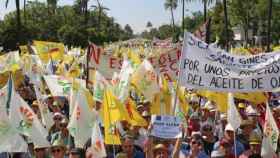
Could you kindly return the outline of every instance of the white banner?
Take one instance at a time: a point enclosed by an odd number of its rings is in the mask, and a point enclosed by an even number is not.
[[[151,119],[152,127],[151,135],[155,136],[156,137],[168,139],[178,138],[182,136],[182,133],[180,127],[181,120],[177,117],[171,116],[166,116],[152,115]]]
[[[123,59],[119,57],[114,57],[111,53],[105,52],[96,46],[91,46],[89,58],[89,68],[95,69],[97,70],[102,74],[103,74],[106,79],[111,80],[114,73],[115,72],[119,73],[121,69],[122,65]],[[152,57],[147,57],[147,59],[153,66],[155,70],[159,73],[163,74],[169,81],[178,79],[176,77],[178,73],[179,69],[179,61],[180,53],[181,53],[178,49],[174,49],[162,54],[158,56]]]
[[[180,84],[189,88],[200,89],[205,89],[217,91],[239,92],[272,91],[278,90],[280,86],[280,52],[267,53],[251,56],[236,56],[223,51],[216,48],[212,45],[208,45],[195,37],[191,33],[186,33],[182,53],[180,69]]]

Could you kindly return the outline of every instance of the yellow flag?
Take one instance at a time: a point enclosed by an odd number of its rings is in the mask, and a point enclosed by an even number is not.
[[[158,94],[155,94],[152,102],[151,103],[150,111],[152,113],[150,114],[161,115],[161,111],[160,108],[161,110],[160,101],[161,97],[160,93],[156,93]]]
[[[180,111],[184,113],[184,114],[188,114],[189,106],[189,105],[185,98],[186,98],[184,94],[184,88],[182,87],[178,87],[177,91],[177,95],[179,100],[179,105]]]
[[[136,108],[135,102],[129,98],[128,97],[126,104],[126,108],[129,115],[129,123],[134,126],[139,126],[143,127],[148,125],[146,121],[138,112]]]
[[[166,110],[164,110],[166,115],[171,115],[172,113],[172,95],[169,88],[168,83],[168,82],[162,75],[161,79],[162,85],[161,90],[162,88],[161,92],[163,97],[164,105],[165,103],[164,109]]]
[[[249,93],[234,93],[234,97],[239,99],[243,99],[248,101],[256,105],[258,104],[265,103],[266,103],[268,98],[264,92],[253,92]]]
[[[129,60],[130,59],[132,61],[132,65],[135,66],[137,66],[141,64],[142,63],[141,60],[137,54],[131,51],[133,50],[129,49],[127,55]]]
[[[62,60],[63,60],[64,50],[64,45],[61,43],[52,42],[38,41],[33,41],[33,43],[41,60],[45,63],[46,63],[51,59],[55,61]]]
[[[101,109],[103,112],[103,120],[105,131],[105,144],[114,144],[118,145],[121,144],[120,140],[120,136],[118,131],[116,127],[116,123],[119,121],[123,120],[127,120],[126,114],[127,115],[128,115],[125,111],[123,106],[120,105],[115,96],[113,96],[111,91],[107,90],[105,90],[103,98],[103,105]]]
[[[218,92],[203,90],[199,91],[198,92],[199,95],[204,97],[211,101],[215,102],[219,111],[224,113],[227,112],[227,105],[228,97],[227,93]]]

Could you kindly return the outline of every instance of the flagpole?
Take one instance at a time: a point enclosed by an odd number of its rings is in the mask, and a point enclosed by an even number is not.
[[[85,70],[86,76],[86,88],[90,88],[88,87],[89,81],[89,60],[90,56],[89,58],[90,54],[90,50],[91,46],[90,44],[87,49],[86,58],[86,72]]]
[[[236,131],[234,131],[234,150],[235,158],[237,158],[237,154],[236,145]]]
[[[178,76],[176,80],[176,86],[175,93],[175,97],[173,109],[173,113],[171,114],[175,115],[176,108],[177,104],[177,98],[178,94],[177,96],[177,91],[179,87],[180,78],[181,72],[180,70],[182,61],[181,59],[182,55],[184,52],[184,47],[185,43],[184,45],[185,41],[185,32],[184,35],[183,44],[182,46],[179,61],[180,59],[179,65],[179,69]]]

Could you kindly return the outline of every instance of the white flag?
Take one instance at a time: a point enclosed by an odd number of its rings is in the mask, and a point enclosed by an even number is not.
[[[94,90],[93,95],[94,99],[100,102],[104,101],[103,100],[103,96],[105,87],[107,87],[109,84],[109,82],[105,79],[103,75],[97,71],[95,73],[94,88]]]
[[[228,93],[228,112],[227,110],[228,119],[227,117],[228,122],[235,130],[239,128],[241,124],[242,120],[238,111],[236,108],[234,101],[233,95],[232,93]]]
[[[146,99],[147,99],[152,102],[154,95],[160,91],[160,88],[157,82],[158,77],[153,67],[148,60],[144,60],[134,73],[132,79],[132,83],[142,92]]]
[[[116,83],[116,85],[114,89],[114,93],[122,103],[125,101],[129,94],[131,74],[133,73],[133,68],[130,62],[126,59],[124,59],[120,73],[118,75],[117,79],[113,81],[112,85],[114,86],[113,82],[114,83]]]
[[[277,125],[271,112],[270,108],[267,102],[266,111],[264,127],[262,146],[261,155],[264,157],[272,158],[275,153],[276,149],[277,151],[277,146],[279,134],[279,131]]]
[[[12,125],[7,115],[6,110],[4,106],[0,105],[0,141],[1,139],[0,148],[0,153],[3,152],[27,152],[27,149],[28,147],[26,143],[16,130]],[[0,97],[1,99],[1,95]]]
[[[104,140],[101,133],[100,128],[97,122],[96,122],[93,128],[91,139],[91,141],[92,147],[91,145],[92,152],[96,157],[100,158],[107,157],[106,152],[104,144]]]
[[[70,91],[72,86],[72,84],[71,80],[62,76],[50,75],[46,75],[48,76],[44,76],[45,82],[46,80],[47,85],[50,90],[52,95],[55,96],[63,96],[68,97],[70,95]],[[74,80],[79,83],[81,86],[86,87],[86,83],[85,80],[77,79]]]
[[[49,130],[53,124],[54,122],[52,118],[53,118],[53,116],[51,112],[49,110],[48,105],[46,105],[43,101],[43,97],[40,91],[37,87],[38,86],[34,85],[34,88],[38,102],[39,106],[39,108],[42,120],[42,124]]]
[[[49,146],[49,144],[46,138],[48,134],[47,132],[40,122],[36,115],[26,102],[23,100],[17,92],[15,92],[14,88],[12,88],[10,106],[10,112],[9,117],[12,124],[20,133],[29,137],[35,145],[40,146]]]
[[[89,107],[85,93],[82,87],[78,87],[80,88],[78,89],[73,88],[73,92],[76,97],[74,97],[72,101],[74,102],[70,104],[73,105],[73,111],[71,115],[70,121],[67,128],[68,128],[70,133],[74,138],[75,146],[78,147],[83,148],[84,145],[88,140],[91,137],[93,124],[95,120],[93,119],[95,118],[92,111]]]

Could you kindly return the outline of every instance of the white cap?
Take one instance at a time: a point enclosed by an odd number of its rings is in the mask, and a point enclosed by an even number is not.
[[[215,109],[215,107],[212,102],[208,100],[205,104],[203,108],[204,109],[211,110]]]
[[[235,131],[231,124],[227,124],[225,128],[225,131],[233,131],[234,132]]]
[[[226,113],[222,113],[220,116],[221,120],[226,120],[227,118],[227,117]]]
[[[53,116],[53,118],[57,116],[63,117],[63,115],[59,112],[55,112]]]
[[[223,151],[219,150],[214,150],[213,152],[212,150],[211,157],[224,157],[225,155],[225,153]]]
[[[246,109],[246,112],[248,116],[258,116],[258,114],[256,110],[250,105],[250,107],[249,105]]]
[[[190,101],[193,102],[199,102],[199,97],[195,94],[191,94]]]

